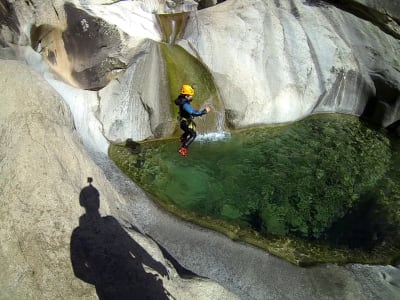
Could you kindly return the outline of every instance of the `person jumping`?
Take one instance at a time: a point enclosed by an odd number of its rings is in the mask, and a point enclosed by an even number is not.
[[[193,108],[190,104],[194,95],[194,90],[192,86],[184,84],[181,89],[180,94],[176,100],[175,99],[175,104],[179,106],[179,116],[180,128],[184,131],[180,138],[182,144],[178,151],[182,156],[186,156],[188,147],[195,139],[197,134],[195,130],[196,130],[196,125],[194,121],[193,122],[194,117],[202,116],[210,111],[209,107],[204,108],[203,110],[199,111]]]

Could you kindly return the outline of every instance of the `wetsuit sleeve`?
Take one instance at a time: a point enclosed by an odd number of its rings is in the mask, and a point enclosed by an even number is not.
[[[182,108],[191,115],[194,116],[200,116],[207,113],[206,109],[204,109],[200,111],[194,109],[189,103],[185,103]]]

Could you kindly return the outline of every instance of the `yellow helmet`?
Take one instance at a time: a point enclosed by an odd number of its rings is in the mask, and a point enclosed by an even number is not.
[[[180,92],[181,94],[186,95],[194,96],[194,88],[193,90],[192,86],[188,85],[183,85]]]

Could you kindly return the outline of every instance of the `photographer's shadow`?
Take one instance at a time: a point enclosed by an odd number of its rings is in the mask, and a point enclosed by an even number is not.
[[[70,247],[72,267],[76,276],[87,283],[95,285],[99,300],[152,299],[168,299],[168,292],[164,289],[162,281],[159,277],[144,270],[143,264],[151,268],[163,276],[167,276],[167,270],[161,263],[155,260],[134,240],[128,234],[114,217],[110,216],[101,217],[99,211],[100,202],[98,190],[90,184],[82,189],[79,197],[80,205],[84,207],[87,212],[79,218],[79,227],[75,228],[72,234]]]

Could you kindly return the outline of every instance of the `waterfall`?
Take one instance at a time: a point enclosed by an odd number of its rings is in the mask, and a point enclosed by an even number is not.
[[[174,46],[175,41],[183,37],[186,25],[191,11],[197,10],[197,2],[190,0],[181,1],[181,13],[176,13],[177,9],[177,1],[166,1],[167,5],[170,9],[173,5],[173,10],[166,13],[157,14],[156,17],[161,30],[163,34],[163,42],[172,46],[166,47],[162,47],[164,51],[164,56],[167,62],[171,62],[167,69],[170,74],[184,74],[183,78],[173,78],[174,81],[184,80],[188,83],[194,83],[198,88],[197,97],[201,99],[208,93],[209,98],[203,103],[203,107],[208,106],[212,109],[208,115],[200,118],[196,118],[198,133],[198,141],[214,141],[228,138],[230,134],[224,131],[225,119],[225,112],[222,106],[211,75],[204,65],[184,50],[178,47]],[[193,75],[185,74],[189,68],[194,74],[207,74],[203,77],[193,77]],[[170,82],[173,96],[176,87],[175,82]],[[188,78],[194,79],[194,82],[187,82]],[[181,67],[179,64],[183,64]]]
[[[181,12],[183,13],[165,14],[157,14],[156,17],[161,30],[163,35],[163,41],[169,44],[174,44],[176,40],[180,39],[183,37],[188,18],[190,13],[188,12]]]
[[[215,124],[215,128],[199,134],[197,138],[197,141],[204,142],[209,142],[221,140],[229,139],[231,135],[229,131],[225,131],[225,110],[223,109],[219,109],[213,105],[212,104],[208,104],[208,105],[211,109],[210,113],[214,114],[216,120]],[[205,123],[205,122],[202,118],[200,122]],[[205,124],[201,124],[204,125],[201,127],[205,127]],[[204,117],[207,118],[207,115]]]

